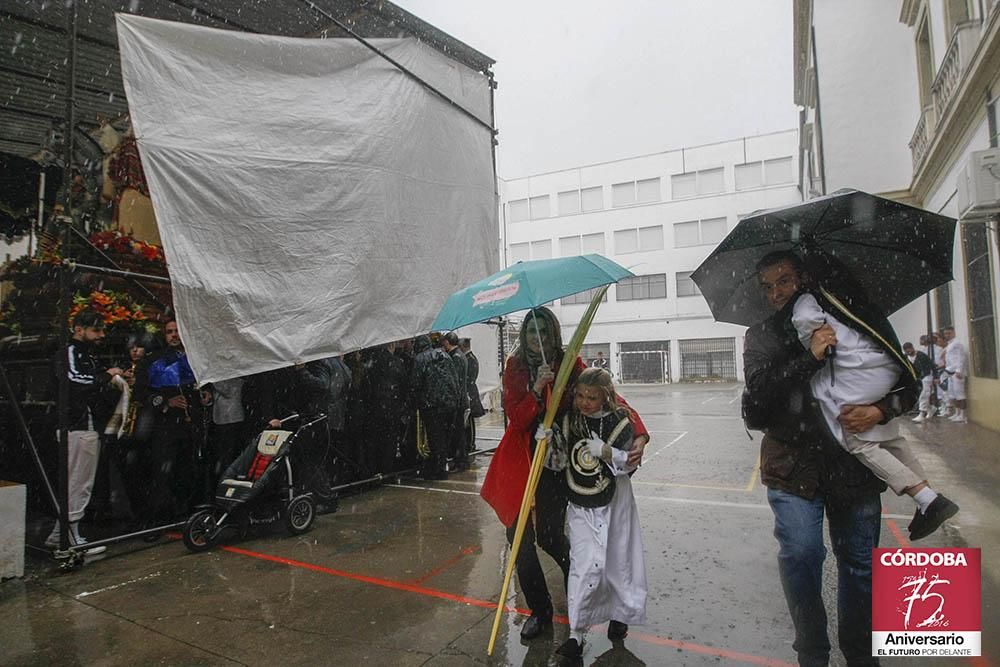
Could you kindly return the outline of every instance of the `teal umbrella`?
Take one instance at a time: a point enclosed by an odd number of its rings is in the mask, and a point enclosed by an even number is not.
[[[519,311],[538,307],[557,299],[616,282],[634,274],[616,263],[598,254],[562,258],[519,262],[452,294],[444,305],[431,327],[432,331],[449,331],[471,324]]]

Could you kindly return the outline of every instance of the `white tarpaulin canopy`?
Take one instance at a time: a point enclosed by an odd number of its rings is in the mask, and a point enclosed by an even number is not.
[[[201,383],[283,367],[426,332],[443,302],[453,291],[497,269],[497,228],[491,132],[355,40],[290,38],[226,31],[119,14],[117,18],[123,77],[134,128],[167,258],[180,330],[194,371]],[[371,43],[489,125],[492,94],[487,78],[413,39],[378,39]]]

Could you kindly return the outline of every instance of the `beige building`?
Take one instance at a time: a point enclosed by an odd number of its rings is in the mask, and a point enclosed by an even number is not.
[[[997,233],[1000,208],[1000,152],[998,148],[997,98],[1000,94],[1000,0],[903,0],[899,2],[871,2],[867,0],[794,0],[794,100],[800,107],[800,182],[807,199],[848,186],[892,198],[959,219],[955,242],[954,280],[891,317],[901,339],[914,341],[929,327],[952,325],[970,350],[968,391],[970,420],[1000,431],[1000,387],[997,304],[1000,247]]]

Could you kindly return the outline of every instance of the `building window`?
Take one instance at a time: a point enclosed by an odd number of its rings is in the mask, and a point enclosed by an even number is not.
[[[612,184],[612,206],[617,207],[631,205],[636,202],[635,185],[635,181],[629,181],[631,182]]]
[[[531,242],[531,256],[533,260],[542,259],[548,259],[552,257],[552,241],[547,239],[538,241]]]
[[[697,172],[690,172],[692,173],[676,174],[671,177],[672,197],[676,199],[695,196],[698,194],[697,185]]]
[[[652,341],[623,342],[619,344],[619,364],[621,383],[633,383],[658,384],[670,381],[669,340]]]
[[[723,217],[674,224],[674,247],[688,247],[701,245],[716,244],[720,242],[725,238],[727,231],[727,219]]]
[[[681,380],[701,380],[705,379],[735,381],[736,375],[735,338],[708,338],[685,340],[679,341],[681,361]]]
[[[677,297],[699,296],[701,293],[696,284],[691,278],[692,272],[679,272],[675,274],[676,278]]]
[[[583,254],[604,254],[605,250],[604,233],[594,233],[581,236],[560,237],[559,242],[559,246],[560,256],[564,257],[575,256]]]
[[[511,265],[520,261],[526,261],[530,259],[530,244],[525,242],[526,243],[521,243],[511,244],[508,258]]]
[[[638,237],[636,229],[628,229],[626,230],[619,230],[614,232],[614,245],[616,254],[626,254],[638,251]]]
[[[562,216],[576,214],[581,212],[580,190],[573,190],[558,193],[558,215]]]
[[[735,166],[735,185],[737,191],[761,187],[763,184],[762,162],[754,162]]]
[[[660,182],[660,178],[647,179],[636,181],[637,197],[637,203],[648,203],[659,202],[661,199]]]
[[[559,244],[560,256],[565,257],[569,257],[576,256],[581,254],[581,241],[579,236],[573,236],[571,237],[563,237],[559,239]]]
[[[671,176],[672,195],[674,199],[725,192],[724,167],[715,168],[680,174],[675,174]]]
[[[987,102],[987,117],[988,123],[989,145],[993,148],[1000,146],[1000,134],[998,134],[998,122],[997,107],[998,97]]]
[[[764,171],[764,185],[776,185],[790,183],[794,181],[794,174],[792,157],[776,158],[763,161]]]
[[[530,216],[532,220],[541,219],[550,217],[550,195],[542,195],[529,198]]]
[[[666,299],[666,274],[653,274],[651,275],[637,276],[623,279],[617,283],[616,296],[618,301],[657,299]]]
[[[970,335],[971,367],[972,374],[979,377],[998,378],[993,281],[991,274],[988,232],[987,225],[980,223],[962,224],[963,249],[966,260],[966,285],[969,292],[968,306]]]
[[[603,189],[600,185],[595,187],[585,188],[581,190],[582,208],[583,212],[597,211],[603,209]]]
[[[530,219],[529,205],[527,199],[512,200],[508,204],[509,215],[511,224],[512,223],[524,222]]]
[[[936,297],[936,311],[938,327],[941,328],[953,326],[953,314],[952,309],[951,286],[949,282],[934,290]]]
[[[593,233],[593,234],[582,235],[581,246],[581,250],[582,254],[605,254],[605,240],[604,233]]]
[[[615,254],[624,254],[643,251],[654,251],[663,249],[663,227],[658,225],[634,229],[619,230],[614,232]]]
[[[931,47],[928,12],[924,12],[916,29],[915,46],[916,50],[918,81],[921,108],[925,109],[932,105],[931,88],[934,78],[934,66],[933,53]]]
[[[736,165],[735,170],[735,178],[736,190],[743,190],[790,183],[794,181],[793,161],[791,157],[779,158]]]
[[[559,300],[562,306],[570,305],[585,304],[589,305],[600,288],[595,288],[565,297]],[[608,301],[607,290],[601,299],[602,303]]]

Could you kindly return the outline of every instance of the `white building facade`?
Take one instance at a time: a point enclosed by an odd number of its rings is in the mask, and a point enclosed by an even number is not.
[[[581,356],[590,363],[602,355],[618,382],[635,383],[717,380],[742,380],[743,327],[715,322],[690,275],[743,216],[755,211],[802,201],[798,183],[798,131],[790,130],[501,181],[501,193],[504,259],[507,265],[526,260],[599,253],[616,261],[637,275],[610,288],[591,328]],[[586,293],[551,304],[569,339],[592,297]]]
[[[1000,291],[1000,241],[997,231],[1000,191],[997,100],[1000,95],[1000,0],[903,0],[896,2],[869,2],[865,0],[794,0],[795,102],[802,107],[800,122],[801,181],[808,198],[851,186],[959,219],[956,234],[952,282],[933,291],[929,299],[918,299],[891,318],[901,340],[915,340],[922,332],[951,325],[970,350],[968,390],[970,420],[1000,431],[1000,388],[997,295]],[[971,182],[978,184],[970,196]]]

